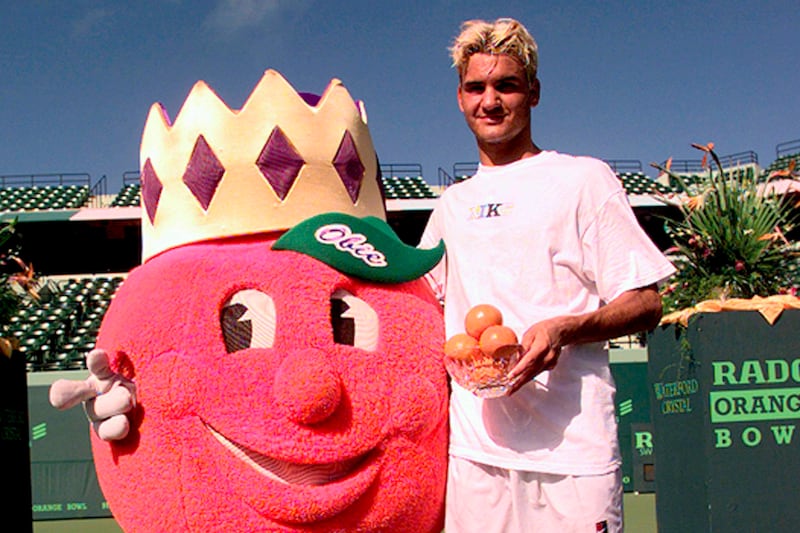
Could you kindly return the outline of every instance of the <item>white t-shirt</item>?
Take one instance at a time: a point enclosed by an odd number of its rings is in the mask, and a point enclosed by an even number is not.
[[[500,167],[481,166],[473,178],[448,188],[437,202],[419,245],[430,248],[444,238],[447,256],[427,277],[436,291],[445,299],[446,337],[464,331],[464,316],[473,305],[486,302],[502,310],[504,322],[520,336],[534,323],[557,315],[573,315],[594,311],[627,290],[641,287],[664,280],[675,270],[638,225],[621,184],[611,169],[598,159],[546,152]],[[565,346],[555,370],[542,373],[512,396],[483,400],[454,384],[450,407],[450,454],[478,462],[511,469],[575,475],[597,475],[611,472],[619,463],[613,384],[605,343]]]

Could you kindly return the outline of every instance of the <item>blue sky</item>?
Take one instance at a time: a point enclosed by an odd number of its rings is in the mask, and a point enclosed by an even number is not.
[[[321,93],[332,77],[341,79],[354,97],[366,103],[371,132],[382,163],[421,163],[427,181],[435,183],[439,166],[452,174],[453,163],[477,160],[473,139],[455,105],[456,76],[446,50],[463,19],[513,16],[527,25],[540,45],[541,104],[533,113],[533,138],[541,147],[603,158],[641,160],[650,176],[649,161],[699,158],[689,143],[714,141],[721,155],[754,150],[763,167],[775,159],[775,145],[800,138],[800,70],[798,66],[800,15],[796,1],[621,2],[573,2],[437,0],[410,2],[296,0],[26,1],[1,0],[0,15],[0,174],[90,173],[93,183],[107,174],[111,193],[120,188],[122,172],[138,169],[139,140],[148,109],[156,101],[163,103],[173,119],[195,81],[204,79],[230,107],[239,109],[267,67],[280,71],[298,91]]]

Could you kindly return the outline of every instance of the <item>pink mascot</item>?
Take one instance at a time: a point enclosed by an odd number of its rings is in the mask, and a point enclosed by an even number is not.
[[[401,243],[386,222],[376,157],[362,108],[335,79],[321,97],[298,94],[277,72],[267,71],[241,110],[231,110],[203,82],[198,82],[172,125],[161,106],[152,106],[141,146],[143,264],[131,272],[110,305],[89,363],[92,374],[86,382],[57,382],[50,391],[54,406],[67,407],[83,400],[95,427],[91,439],[99,481],[115,518],[125,531],[158,532],[354,531],[441,532],[447,452],[447,377],[442,365],[443,325],[439,306],[421,277],[440,260],[444,249],[419,250]]]

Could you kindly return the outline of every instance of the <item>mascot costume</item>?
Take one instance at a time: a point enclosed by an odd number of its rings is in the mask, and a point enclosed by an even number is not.
[[[437,532],[442,530],[447,453],[447,378],[442,362],[443,328],[440,306],[421,277],[441,259],[444,247],[423,251],[403,244],[386,223],[378,166],[362,104],[354,102],[342,84],[334,79],[320,97],[297,93],[277,72],[267,71],[241,110],[230,110],[204,82],[197,82],[172,125],[160,104],[152,107],[144,131],[141,149],[143,264],[131,271],[108,309],[88,364],[92,375],[84,382],[59,381],[51,388],[52,403],[62,409],[82,402],[94,424],[92,447],[100,484],[116,520],[125,531],[158,532],[354,531]],[[124,428],[108,434],[109,423],[119,419]]]

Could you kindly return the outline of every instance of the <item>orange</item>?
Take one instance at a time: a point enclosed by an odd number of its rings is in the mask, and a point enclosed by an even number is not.
[[[515,332],[509,327],[501,325],[494,325],[486,328],[480,337],[479,344],[480,350],[486,355],[491,357],[497,349],[504,346],[517,344],[518,342]]]
[[[479,340],[482,333],[490,326],[501,325],[503,320],[501,312],[494,306],[487,304],[478,304],[469,310],[465,318],[465,330],[467,334]]]
[[[474,338],[464,333],[459,333],[452,336],[445,344],[444,350],[445,355],[455,360],[471,360],[480,356],[480,351],[478,347],[478,341]]]

